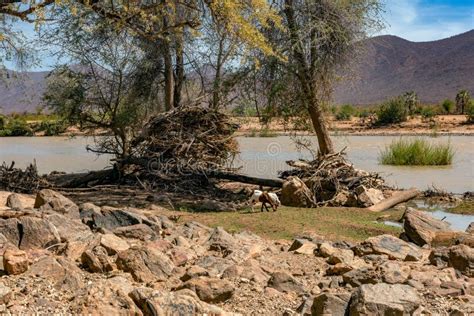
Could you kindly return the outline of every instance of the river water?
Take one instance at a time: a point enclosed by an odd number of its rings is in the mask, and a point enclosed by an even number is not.
[[[455,150],[455,158],[452,166],[442,167],[405,167],[385,166],[378,164],[378,156],[380,151],[398,137],[388,136],[334,136],[333,139],[338,149],[346,148],[349,160],[358,168],[370,171],[380,172],[390,184],[403,188],[416,187],[420,189],[425,189],[432,185],[454,193],[462,193],[468,191],[474,191],[474,137],[466,136],[458,136],[429,138],[433,142],[451,142]],[[40,173],[47,173],[52,171],[79,172],[102,169],[110,165],[107,156],[98,156],[85,150],[86,145],[93,145],[93,138],[81,137],[70,138],[64,137],[10,137],[0,139],[0,162],[15,160],[17,166],[24,167],[35,159]],[[277,176],[278,171],[287,169],[286,160],[312,157],[308,152],[298,152],[291,138],[287,136],[264,138],[238,137],[241,153],[233,163],[242,167],[241,173],[262,177],[272,178]],[[312,137],[306,137],[311,141],[316,145],[316,139]]]

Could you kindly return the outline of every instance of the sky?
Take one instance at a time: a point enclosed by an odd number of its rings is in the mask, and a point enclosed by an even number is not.
[[[438,40],[465,32],[474,29],[474,0],[382,0],[384,5],[383,19],[385,24],[385,28],[374,35],[395,35],[411,41],[418,42]],[[39,57],[40,63],[27,70],[50,70],[57,61],[47,52],[39,52]],[[34,37],[33,25],[26,23],[18,23],[18,27],[29,37]],[[12,69],[16,69],[15,65],[11,63],[7,63],[7,68]]]

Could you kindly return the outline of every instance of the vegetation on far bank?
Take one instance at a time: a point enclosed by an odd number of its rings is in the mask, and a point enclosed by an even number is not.
[[[432,144],[428,141],[424,139],[405,139],[401,138],[398,140],[394,141],[383,150],[380,154],[379,161],[385,165],[408,165],[406,166],[415,165],[419,166],[422,165],[451,165],[454,155],[454,151],[450,143],[442,144]]]
[[[221,226],[231,232],[237,232],[247,230],[269,239],[291,239],[305,232],[311,232],[332,239],[342,240],[361,241],[369,237],[386,233],[396,235],[402,232],[400,228],[389,226],[376,221],[379,217],[389,214],[399,219],[402,215],[403,211],[392,211],[379,213],[369,212],[361,209],[347,208],[298,208],[281,206],[276,213],[256,211],[252,214],[250,210],[242,212],[181,212],[180,221],[195,220],[212,227]]]
[[[465,200],[467,201],[463,201],[459,204],[452,208],[448,208],[446,211],[450,213],[460,214],[467,215],[474,215],[474,201],[470,200]]]

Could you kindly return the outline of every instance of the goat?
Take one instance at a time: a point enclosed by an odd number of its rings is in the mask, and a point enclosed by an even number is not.
[[[254,210],[254,205],[259,202],[261,202],[262,203],[261,208],[261,212],[263,212],[263,208],[265,207],[266,211],[269,212],[269,210],[266,204],[270,204],[274,212],[276,212],[281,203],[278,197],[275,193],[257,190],[254,190],[252,195],[249,201],[251,205],[252,209],[253,212]]]

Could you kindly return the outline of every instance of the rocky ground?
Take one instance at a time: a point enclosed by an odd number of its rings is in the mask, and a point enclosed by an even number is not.
[[[454,232],[444,223],[415,210],[406,210],[404,226],[405,230],[400,239],[389,234],[372,237],[360,243],[327,240],[317,235],[302,235],[291,241],[267,240],[248,232],[231,234],[220,228],[210,228],[196,222],[177,223],[177,218],[160,215],[153,209],[114,208],[87,203],[79,205],[52,190],[41,190],[34,199],[16,194],[9,195],[0,210],[1,270],[3,274],[0,284],[0,312],[8,314],[40,314],[63,313],[84,314],[189,315],[196,314],[219,315],[379,315],[469,315],[474,313],[474,224],[465,232]]]

